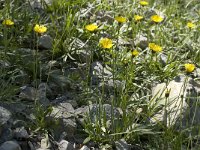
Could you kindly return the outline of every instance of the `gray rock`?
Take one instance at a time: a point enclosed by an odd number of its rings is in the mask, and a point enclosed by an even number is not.
[[[84,122],[85,120],[86,114],[89,114],[89,106],[84,106],[86,107],[81,107],[76,109],[75,112],[76,117],[77,115],[77,119],[78,123],[79,123],[84,126]]]
[[[112,78],[112,74],[110,70],[112,69],[107,66],[103,67],[103,64],[101,62],[97,61],[95,63],[94,61],[91,65],[91,70],[92,84],[98,84],[102,79],[107,80],[111,78]]]
[[[7,123],[7,120],[8,122],[11,118],[11,112],[4,108],[0,106],[0,127]]]
[[[32,9],[41,9],[42,7],[42,6],[39,0],[30,0],[30,4]]]
[[[40,83],[38,88],[37,95],[37,99],[40,103],[41,104],[44,106],[49,106],[50,105],[50,101],[48,100],[46,96],[47,92],[47,90],[50,90],[47,84],[45,83]]]
[[[33,144],[32,142],[28,141],[28,146],[30,149],[31,150],[36,150],[36,149]]]
[[[92,51],[89,47],[86,41],[85,44],[83,41],[77,38],[74,38],[72,42],[70,43],[70,47],[73,52],[74,50],[74,53],[72,55],[73,59],[79,60],[82,64],[83,63],[89,64],[90,61],[92,56]]]
[[[51,114],[51,117],[58,119],[60,122],[60,123],[57,129],[58,130],[56,134],[61,134],[63,132],[67,132],[65,133],[69,136],[71,136],[75,133],[77,125],[76,126],[76,122],[74,118],[74,109],[70,103],[63,102],[56,106],[53,106],[53,110]]]
[[[0,138],[0,143],[2,143],[13,139],[13,131],[9,128],[4,128],[2,131]]]
[[[86,49],[80,49],[82,50],[77,50],[76,53],[78,56],[77,55],[78,61],[79,59],[81,63],[85,63],[89,64],[89,63],[91,59],[92,53],[90,50]]]
[[[142,49],[146,49],[144,48],[148,47],[148,41],[147,36],[141,33],[140,33],[136,35],[135,39],[134,44]]]
[[[27,131],[24,127],[20,127],[22,128],[16,128],[14,131],[14,138],[19,139],[28,139],[29,137],[29,135]]]
[[[85,145],[79,150],[90,150],[90,148],[89,148]]]
[[[66,131],[67,136],[73,136],[76,131],[77,125],[75,119],[63,119],[63,126],[65,133]]]
[[[90,113],[89,111],[90,117],[92,122],[98,121],[100,119],[99,116],[99,112],[100,114],[99,109],[99,107],[101,107],[100,110],[101,111],[104,111],[100,113],[104,114],[105,111],[106,117],[107,122],[109,120],[111,120],[111,115],[112,117],[111,113],[113,110],[113,113],[114,119],[119,118],[121,115],[120,111],[116,108],[111,106],[110,104],[103,104],[102,106],[94,104],[89,106],[90,108]]]
[[[51,149],[52,146],[48,136],[48,133],[47,135],[46,133],[45,138],[44,137],[41,141],[41,149]]]
[[[53,100],[53,103],[57,104],[58,103],[67,102],[65,103],[70,103],[74,108],[78,106],[77,102],[75,101],[77,100],[72,99],[70,94],[70,96],[66,95],[62,95],[64,96],[57,97],[57,98]]]
[[[13,123],[13,127],[15,128],[19,128],[25,126],[26,124],[26,122],[22,120],[15,120]]]
[[[61,92],[62,91],[66,91],[71,88],[71,84],[72,84],[70,79],[66,76],[62,75],[61,72],[59,72],[53,71],[49,73],[49,87],[53,90],[51,91],[56,92],[53,94],[57,94]]]
[[[124,139],[122,139],[120,140],[115,142],[116,148],[116,150],[130,150],[130,147]]]
[[[54,0],[43,0],[45,1],[41,0],[29,0],[29,1],[31,8],[35,10],[36,9],[43,9],[43,7],[44,3],[48,5],[51,5],[53,1]],[[42,4],[43,4],[43,5],[42,6]]]
[[[200,68],[196,68],[196,70],[194,71],[194,75],[197,79],[198,78],[200,77]]]
[[[152,93],[152,97],[153,95],[152,101],[150,107],[154,108],[158,108],[161,107],[162,109],[155,114],[152,118],[152,121],[155,122],[159,121],[163,122],[166,126],[171,126],[175,125],[179,128],[186,128],[190,126],[191,124],[193,125],[197,125],[197,127],[200,123],[200,118],[198,117],[200,114],[200,107],[199,105],[200,101],[199,97],[200,93],[200,83],[197,81],[192,79],[192,78],[181,75],[181,76],[176,77],[174,80],[170,81],[168,85],[164,83],[158,84],[153,88]],[[169,91],[171,92],[166,92]]]
[[[4,143],[0,146],[0,150],[21,150],[21,148],[19,144],[17,142],[13,141],[8,141]]]
[[[16,115],[12,113],[21,112],[27,111],[25,110],[28,108],[27,105],[26,105],[22,103],[16,102],[12,102],[14,103],[2,103],[2,106],[9,110],[11,112],[13,116]]]
[[[86,107],[80,107],[75,110],[75,113],[76,115],[85,116],[86,113],[89,113],[89,106],[84,106]]]
[[[114,80],[114,82],[111,78],[110,80],[102,82],[99,83],[99,85],[100,89],[104,88],[104,91],[107,92],[112,92],[110,93],[114,92],[114,90],[118,91],[122,91],[125,87],[125,81]]]
[[[150,18],[151,16],[156,15],[156,11],[154,9],[150,9],[146,11],[145,10],[145,14],[144,12],[146,18]]]
[[[44,106],[48,106],[50,103],[48,99],[47,100],[46,95],[48,88],[46,83],[40,83],[37,91],[34,87],[25,86],[21,87],[21,91],[19,95],[19,98],[26,100],[35,101],[37,101]]]
[[[11,112],[6,109],[5,108],[0,106],[0,137],[2,134],[4,133],[2,133],[4,129],[7,124],[7,123],[11,118]],[[1,143],[1,139],[0,141]]]
[[[21,91],[19,95],[19,98],[27,100],[31,100],[32,101],[36,100],[37,96],[37,90],[35,88],[26,86],[22,86],[24,87],[21,87]]]
[[[119,45],[128,46],[132,45],[131,44],[130,40],[131,42],[131,40],[124,37],[119,37],[118,42]]]
[[[59,148],[58,146],[59,150],[74,150],[74,146],[69,142],[65,140],[63,140],[58,144]]]
[[[56,117],[57,118],[66,118],[64,119],[72,117],[74,113],[74,109],[72,105],[71,104],[66,102],[62,102],[62,103],[57,104],[59,105],[53,106],[53,110],[51,114],[51,115]]]
[[[102,22],[107,22],[109,24],[113,24],[114,20],[115,20],[112,16],[112,14],[106,13],[107,14],[103,14],[105,15],[101,17],[102,16],[96,16],[97,18],[98,19]]]
[[[168,64],[167,63],[167,59],[168,59],[166,55],[162,53],[160,56],[160,62],[164,65]]]
[[[50,35],[42,35],[39,39],[39,40],[38,44],[39,48],[44,49],[52,49],[52,44],[53,40]]]

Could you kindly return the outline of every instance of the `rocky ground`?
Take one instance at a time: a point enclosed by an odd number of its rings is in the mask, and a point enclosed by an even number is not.
[[[88,62],[91,56],[90,51],[87,51],[87,44],[75,37],[72,42],[73,48],[78,48],[77,54],[72,54],[72,58],[78,58],[79,62],[71,60],[61,65],[66,66],[61,69],[59,61],[51,60],[44,64],[44,75],[49,78],[49,82],[42,81],[38,82],[31,81],[30,77],[26,72],[22,72],[15,81],[24,84],[19,89],[12,102],[0,101],[0,150],[76,150],[102,149],[94,141],[85,142],[87,135],[84,131],[85,122],[87,122],[87,115],[90,118],[91,124],[98,120],[100,104],[94,103],[88,104],[89,101],[96,101],[97,94],[104,92],[104,96],[108,100],[101,106],[105,113],[105,117],[108,122],[113,119],[112,112],[115,119],[122,118],[124,112],[121,108],[112,106],[111,101],[115,92],[114,88],[121,92],[125,87],[125,81],[116,79],[113,83],[113,74],[109,65],[103,63],[101,59],[97,59],[91,63]],[[148,120],[153,124],[159,122],[163,122],[166,127],[176,126],[176,131],[187,129],[190,125],[197,126],[200,124],[200,107],[199,103],[200,89],[200,83],[198,79],[200,78],[200,70],[197,65],[194,74],[187,76],[184,74],[179,74],[168,82],[170,84],[154,82],[150,90],[153,98],[148,107],[157,108],[165,105],[168,106],[161,109]],[[46,53],[53,48],[53,38],[47,34],[43,34],[38,40],[39,56],[46,56]],[[134,41],[123,38],[119,39],[119,46],[137,45],[143,50],[147,45],[148,41],[146,35],[138,33]],[[121,138],[120,140],[114,142],[113,147],[108,147],[107,149],[127,150],[131,149],[136,150],[142,150],[143,148],[136,144],[129,144],[125,139]],[[17,53],[25,56],[20,63],[25,64],[31,62],[35,51],[30,47],[26,48],[20,48],[16,49]],[[95,14],[100,21],[113,22],[112,12],[97,11]],[[31,0],[29,6],[31,10],[37,11],[43,15],[44,8],[40,1]],[[82,17],[90,17],[94,14],[93,5],[88,5],[86,9],[82,9],[77,13]],[[85,88],[81,82],[88,80],[86,74],[90,76],[90,89]],[[160,57],[159,62],[164,65],[167,64],[167,56],[163,53]],[[1,61],[0,65],[3,69],[10,67],[9,62]],[[192,132],[188,131],[188,135],[192,133],[192,135],[198,135],[198,129],[191,129]],[[52,1],[44,1],[50,6]],[[121,30],[128,30],[128,27],[124,26]],[[166,96],[167,89],[171,92]],[[150,15],[150,11],[145,14]],[[127,107],[126,114],[129,111]],[[155,13],[152,9],[151,13]],[[47,71],[51,68],[51,72]],[[89,72],[86,68],[90,68]]]

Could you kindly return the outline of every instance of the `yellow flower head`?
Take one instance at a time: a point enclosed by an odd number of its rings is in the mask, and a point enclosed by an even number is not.
[[[14,22],[13,21],[9,19],[4,19],[6,20],[3,20],[2,24],[5,25],[10,26],[14,25]]]
[[[116,17],[115,16],[115,20],[120,23],[124,23],[128,20],[124,17],[120,16]]]
[[[134,15],[134,19],[135,21],[139,21],[143,19],[143,16],[138,15]]]
[[[193,72],[195,68],[195,65],[193,64],[188,63],[184,65],[185,67],[185,71],[189,73]]]
[[[164,18],[160,17],[162,16],[157,15],[153,15],[152,17],[151,15],[151,20],[154,22],[158,23],[162,22]]]
[[[47,31],[47,27],[46,27],[43,25],[36,24],[34,28],[34,31],[41,34],[45,33]]]
[[[157,45],[154,43],[149,43],[148,47],[154,52],[161,52],[162,51],[162,47],[158,45]]]
[[[190,22],[188,22],[187,25],[188,28],[195,28],[196,26],[194,23]]]
[[[98,29],[98,26],[95,24],[88,24],[90,25],[86,25],[85,28],[87,30],[91,32],[96,31],[94,30]]]
[[[102,48],[109,49],[113,47],[113,44],[111,39],[107,38],[101,38],[99,42],[99,43]]]
[[[134,57],[139,55],[139,53],[136,49],[132,51],[132,54]]]
[[[146,6],[149,4],[147,1],[140,1],[139,3],[141,4],[139,5]]]

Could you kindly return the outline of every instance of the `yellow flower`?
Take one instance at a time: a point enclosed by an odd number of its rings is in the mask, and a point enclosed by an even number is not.
[[[149,43],[148,47],[154,52],[161,52],[162,51],[162,47],[158,45],[157,45],[154,43]]]
[[[116,17],[115,16],[115,20],[120,23],[123,23],[127,21],[128,20],[124,17],[120,16]]]
[[[41,34],[46,32],[47,31],[47,27],[46,27],[43,25],[36,24],[34,28],[34,31]]]
[[[86,25],[85,28],[87,30],[92,32],[96,30],[97,28],[98,30],[98,26],[95,24],[88,24],[90,25]]]
[[[99,43],[102,48],[108,49],[112,48],[113,44],[111,39],[107,38],[101,38]]]
[[[146,1],[140,1],[140,5],[145,6],[147,6],[149,3]]]
[[[189,73],[193,72],[195,68],[195,65],[193,64],[188,63],[184,65],[185,67],[185,71]]]
[[[190,22],[188,22],[187,25],[188,28],[195,28],[196,26],[194,23]]]
[[[14,25],[14,22],[13,21],[9,19],[5,19],[2,23],[4,25],[10,26]]]
[[[154,22],[159,23],[163,21],[163,18],[161,16],[157,15],[153,15],[152,17],[151,15],[151,20]]]
[[[138,56],[139,54],[139,53],[136,49],[132,51],[132,55],[134,56]]]
[[[135,21],[139,21],[143,19],[143,16],[138,15],[134,15],[134,19]]]

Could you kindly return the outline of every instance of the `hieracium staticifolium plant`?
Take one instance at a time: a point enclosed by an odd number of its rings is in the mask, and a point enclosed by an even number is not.
[[[70,95],[70,101],[74,100],[73,105],[75,110],[80,108],[78,107],[88,106],[89,112],[80,115],[70,114],[81,124],[77,133],[82,135],[86,139],[84,145],[90,141],[94,142],[101,148],[117,146],[116,142],[122,139],[129,143],[142,149],[181,149],[181,147],[191,148],[199,142],[199,137],[187,137],[182,128],[178,130],[174,127],[168,127],[160,121],[152,122],[151,118],[162,110],[167,108],[164,104],[160,107],[150,107],[150,103],[153,101],[152,88],[157,84],[162,83],[169,84],[173,79],[179,75],[183,75],[187,79],[199,80],[200,52],[200,5],[198,1],[194,0],[189,1],[183,0],[165,1],[167,0],[135,0],[91,1],[81,0],[67,1],[60,0],[54,1],[51,5],[41,3],[41,10],[33,11],[21,7],[21,3],[15,1],[1,9],[1,15],[0,47],[1,51],[0,62],[1,67],[0,92],[0,100],[17,100],[21,98],[19,94],[23,86],[30,86],[34,88],[35,96],[33,99],[36,105],[30,105],[40,112],[43,111],[42,116],[36,118],[36,127],[49,134],[52,133],[44,129],[48,126],[46,117],[53,110],[48,110],[44,104],[41,105],[39,87],[42,83],[46,83],[51,88],[44,90],[44,95],[48,97],[48,103],[56,103],[54,100],[59,97]],[[165,99],[168,100],[171,90],[166,88]],[[51,47],[44,49],[43,42]],[[84,116],[84,123],[80,121],[80,117]],[[162,98],[156,98],[155,103],[159,101]]]

